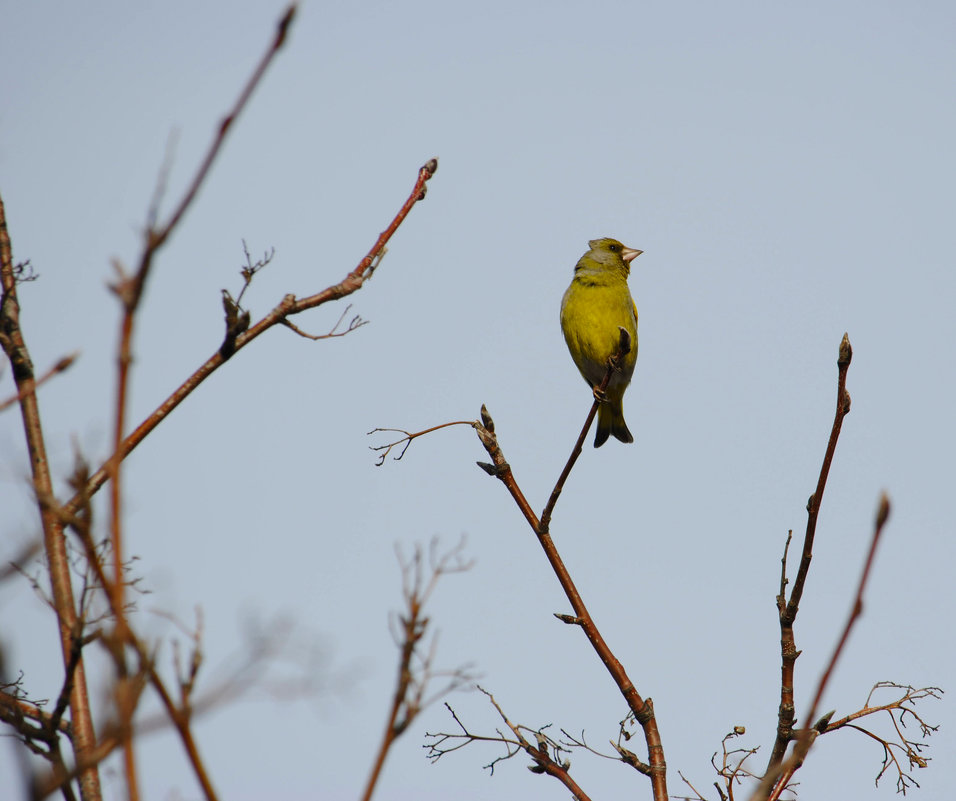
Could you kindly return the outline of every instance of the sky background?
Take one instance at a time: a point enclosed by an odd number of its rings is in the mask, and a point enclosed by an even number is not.
[[[557,506],[551,532],[601,631],[659,717],[672,794],[685,794],[678,771],[713,798],[711,756],[736,724],[763,767],[772,742],[779,696],[779,632],[774,604],[787,529],[802,533],[835,408],[837,346],[846,330],[855,350],[847,386],[853,398],[827,487],[797,633],[797,714],[802,716],[848,611],[881,490],[894,504],[859,623],[821,705],[842,715],[858,709],[877,680],[956,688],[952,522],[956,177],[956,6],[949,2],[361,3],[304,3],[286,46],[237,125],[201,194],[154,268],[137,322],[130,422],[142,420],[221,343],[221,289],[239,290],[243,238],[255,255],[274,247],[275,257],[244,298],[256,320],[289,292],[303,297],[340,280],[365,253],[409,193],[420,164],[437,155],[441,166],[371,281],[349,301],[370,324],[343,338],[313,343],[277,327],[243,351],[174,412],[125,463],[127,547],[145,589],[134,623],[157,643],[168,668],[178,627],[203,612],[206,687],[243,660],[251,632],[292,629],[277,676],[306,663],[311,693],[282,701],[268,680],[196,723],[201,750],[223,800],[358,798],[383,728],[397,657],[387,622],[402,600],[395,545],[466,540],[473,569],[441,581],[429,609],[441,668],[470,664],[513,721],[581,733],[605,752],[626,706],[582,635],[551,617],[570,610],[533,536],[502,486],[473,465],[487,457],[470,428],[454,427],[416,441],[402,461],[377,468],[366,432],[381,425],[415,430],[491,410],[503,449],[533,507],[542,508],[592,402],[559,334],[558,303],[589,238],[610,235],[643,250],[629,281],[640,312],[638,367],[623,406],[636,443],[586,449]],[[186,187],[216,127],[272,36],[281,3],[15,3],[5,10],[0,65],[0,185],[16,260],[29,259],[41,278],[20,288],[23,328],[38,371],[75,349],[80,361],[39,392],[51,463],[62,488],[76,444],[94,465],[109,455],[118,309],[107,288],[113,258],[134,265],[149,201],[171,140],[175,146],[165,210]],[[558,782],[528,773],[524,757],[482,771],[500,750],[475,746],[428,764],[423,733],[454,727],[440,703],[425,712],[392,750],[376,796],[381,801],[567,798]],[[22,579],[0,585],[0,635],[8,664],[34,698],[56,698],[62,671],[52,616]],[[873,740],[848,730],[825,737],[798,775],[802,798],[892,798],[894,776],[872,789],[883,753]],[[0,501],[4,560],[38,532],[17,409],[0,414]],[[197,799],[200,794],[176,739],[167,732],[142,739],[138,749],[145,799]],[[948,798],[956,781],[954,709],[948,696],[919,710],[939,724],[915,799]],[[650,798],[649,782],[624,766],[576,752],[571,773],[593,798]],[[471,691],[447,699],[473,730],[491,734],[498,721],[483,696]],[[16,797],[15,743],[0,740],[1,795]],[[343,309],[330,304],[294,319],[315,334],[329,329]],[[122,794],[118,761],[104,771],[110,799]],[[14,392],[9,367],[2,368],[0,398]]]

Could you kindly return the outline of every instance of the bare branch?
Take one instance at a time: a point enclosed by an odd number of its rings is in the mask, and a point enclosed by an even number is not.
[[[897,770],[897,790],[904,794],[909,786],[920,786],[912,776],[912,768],[926,768],[930,760],[922,754],[929,747],[926,743],[910,738],[903,733],[907,719],[916,724],[920,737],[930,737],[940,727],[928,724],[916,710],[917,702],[930,698],[940,700],[943,691],[936,687],[915,688],[911,686],[883,681],[874,685],[861,709],[836,720],[831,720],[823,733],[829,733],[842,728],[850,728],[860,732],[880,744],[884,754],[882,765],[875,779],[877,785],[890,766]],[[895,735],[893,739],[883,737],[855,722],[876,715],[888,717]],[[887,703],[871,706],[874,695],[888,690],[903,691],[900,695]],[[905,760],[905,768],[897,756],[898,752]]]
[[[852,358],[852,349],[846,332],[839,346],[837,363],[838,371],[836,409],[816,487],[807,504],[808,519],[803,542],[801,562],[788,600],[785,591],[788,581],[786,574],[787,559],[792,533],[788,533],[783,559],[779,594],[776,599],[781,633],[781,684],[776,737],[767,765],[768,774],[781,763],[793,736],[793,727],[796,722],[794,696],[795,680],[794,667],[799,654],[795,644],[794,625],[812,558],[812,550],[818,517],[829,472],[844,418],[850,409],[850,399],[846,387],[847,372]]]
[[[306,298],[298,299],[292,294],[286,295],[275,308],[257,323],[236,338],[234,351],[238,351],[249,344],[260,335],[288,317],[349,295],[360,289],[368,278],[379,254],[410,212],[412,207],[425,197],[425,186],[437,169],[437,159],[432,159],[420,168],[416,182],[406,201],[364,258],[342,281]],[[88,496],[95,494],[110,478],[109,465],[117,459],[125,459],[142,441],[153,430],[208,377],[226,362],[218,351],[210,357],[122,441],[118,450],[90,478],[85,491]],[[64,507],[68,514],[74,512],[81,498],[78,492]]]
[[[572,607],[574,614],[574,623],[580,627],[618,687],[638,723],[642,726],[648,751],[649,776],[651,780],[655,801],[663,801],[667,798],[666,771],[663,749],[651,699],[644,699],[639,693],[620,662],[613,653],[594,622],[555,546],[548,529],[548,521],[565,482],[582,449],[584,440],[597,412],[600,396],[604,393],[616,367],[630,349],[630,336],[622,329],[618,353],[609,360],[608,368],[600,386],[595,389],[595,398],[572,453],[559,478],[540,519],[535,514],[519,486],[498,442],[493,421],[486,407],[482,406],[481,414],[482,424],[475,426],[479,439],[493,461],[488,465],[479,464],[485,471],[502,481],[536,535],[554,572]],[[572,622],[570,618],[560,618],[566,622]]]
[[[463,558],[464,538],[458,545],[446,552],[439,552],[437,538],[430,543],[427,566],[422,546],[416,546],[411,557],[406,559],[399,550],[405,606],[404,614],[399,617],[396,639],[400,652],[400,656],[392,704],[380,746],[373,763],[363,796],[363,801],[371,799],[386,758],[394,741],[403,734],[422,710],[440,697],[475,680],[463,667],[449,672],[436,672],[433,668],[435,649],[433,640],[427,654],[423,654],[423,643],[430,620],[424,613],[424,607],[442,576],[469,570],[473,563]],[[429,686],[437,676],[447,677],[446,685],[437,692],[426,697]]]

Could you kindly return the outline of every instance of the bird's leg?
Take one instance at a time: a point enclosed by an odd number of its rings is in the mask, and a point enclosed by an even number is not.
[[[618,354],[612,354],[607,361],[607,365],[608,369],[618,372],[622,370],[621,363],[622,360],[618,358]],[[602,390],[599,385],[594,385],[592,389],[595,400],[601,403],[607,402],[607,396],[606,391]]]

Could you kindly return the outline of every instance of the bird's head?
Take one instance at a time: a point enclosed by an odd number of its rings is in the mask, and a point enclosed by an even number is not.
[[[589,251],[584,258],[597,263],[603,267],[622,269],[625,274],[629,274],[630,262],[644,251],[627,247],[615,239],[606,237],[589,241]]]

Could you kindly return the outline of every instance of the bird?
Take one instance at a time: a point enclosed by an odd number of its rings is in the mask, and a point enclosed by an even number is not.
[[[572,280],[562,299],[560,315],[561,327],[573,361],[600,403],[598,413],[594,447],[602,446],[611,435],[623,443],[634,442],[624,418],[622,401],[624,393],[631,380],[637,359],[638,343],[637,333],[638,313],[627,284],[631,262],[644,251],[627,247],[615,239],[606,237],[588,241],[589,249],[576,264]],[[624,328],[630,336],[631,348],[611,377],[603,398],[598,390],[607,370],[609,360],[620,348],[620,328]]]

